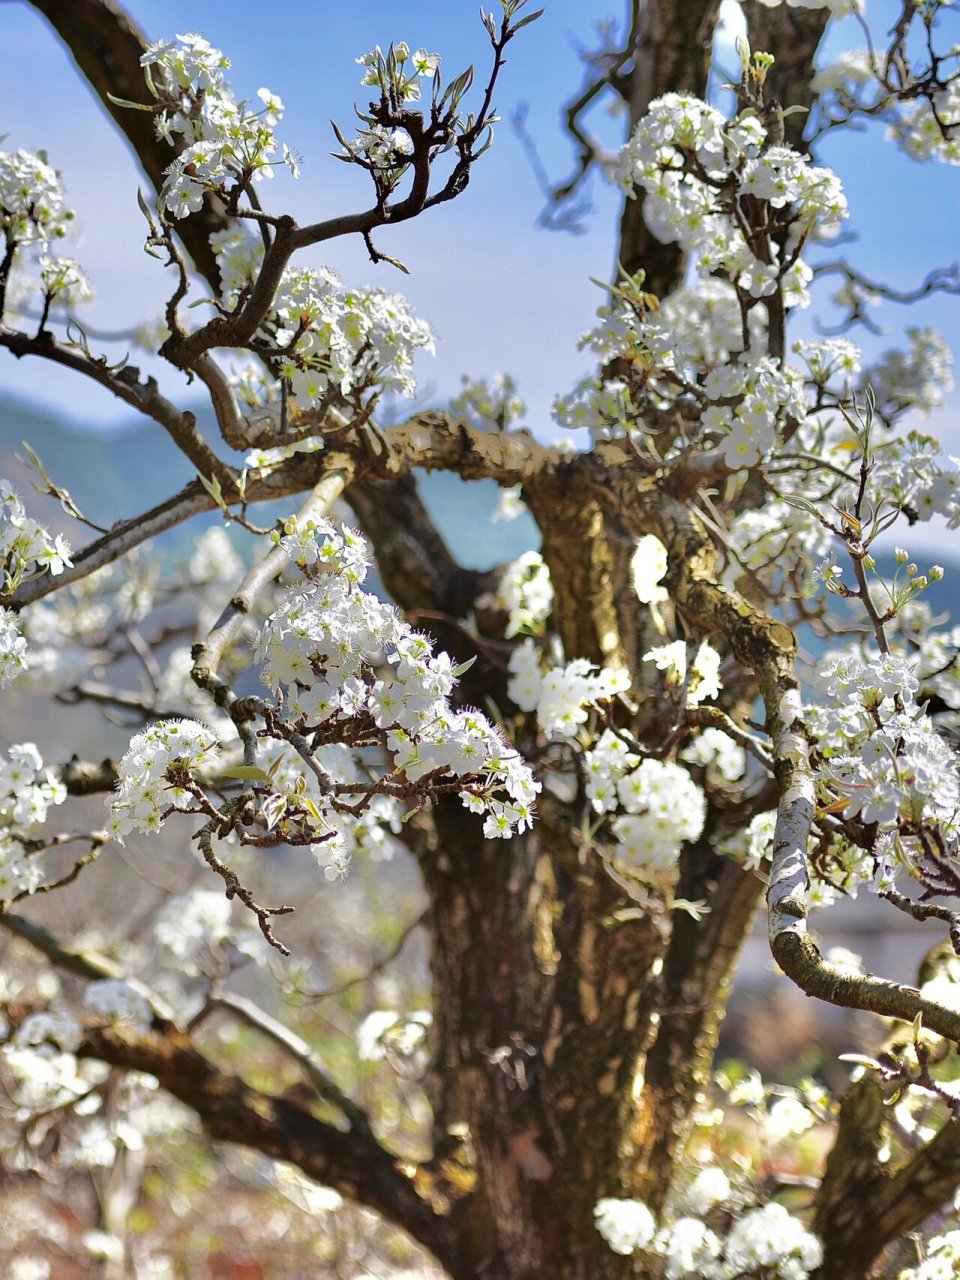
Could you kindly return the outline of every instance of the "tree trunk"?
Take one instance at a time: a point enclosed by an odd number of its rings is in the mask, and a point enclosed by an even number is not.
[[[455,802],[437,814],[438,846],[422,856],[432,898],[434,1005],[438,1050],[432,1078],[438,1150],[468,1133],[477,1181],[460,1223],[463,1264],[455,1276],[500,1276],[514,1280],[549,1280],[632,1276],[634,1264],[613,1254],[595,1229],[592,1210],[601,1196],[626,1194],[629,1162],[626,1145],[634,1102],[630,1099],[650,1027],[639,1018],[641,995],[666,941],[663,921],[648,917],[617,921],[624,895],[592,854],[581,860],[558,805],[554,830],[548,799],[535,837],[507,842],[474,841]]]

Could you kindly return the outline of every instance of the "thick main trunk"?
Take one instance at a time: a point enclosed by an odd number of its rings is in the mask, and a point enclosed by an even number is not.
[[[638,1016],[639,996],[664,945],[663,931],[653,919],[614,920],[614,912],[624,905],[620,890],[598,865],[580,866],[569,835],[552,829],[549,800],[536,836],[510,842],[477,842],[453,804],[437,814],[438,847],[421,856],[432,897],[434,1001],[438,1050],[432,1083],[438,1146],[467,1133],[478,1180],[460,1219],[462,1265],[455,1276],[495,1276],[518,1280],[631,1276],[631,1265],[611,1253],[595,1229],[592,1210],[600,1196],[624,1193],[624,1138],[630,1129],[631,1089],[646,1034]]]

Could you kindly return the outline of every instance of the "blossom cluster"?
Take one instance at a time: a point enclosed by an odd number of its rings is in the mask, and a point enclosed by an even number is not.
[[[169,1131],[173,1119],[179,1131],[184,1121],[174,1105],[158,1097],[158,1082],[152,1077],[126,1072],[109,1109],[104,1108],[100,1087],[110,1072],[105,1063],[76,1058],[87,1024],[118,1025],[126,1032],[144,1033],[153,1020],[150,1006],[135,984],[112,978],[90,982],[76,1006],[53,1005],[27,1013],[2,1047],[5,1087],[21,1118],[58,1110],[56,1161],[59,1168],[111,1168],[120,1149],[141,1150],[146,1136]],[[30,1168],[43,1169],[46,1157],[32,1144],[25,1144],[17,1152]]]
[[[551,666],[547,671],[543,670],[539,651],[533,640],[528,639],[514,649],[509,660],[510,679],[507,688],[508,694],[522,711],[535,712],[539,728],[549,738],[573,737],[588,720],[590,708],[610,700],[630,687],[629,674],[622,669],[596,668],[588,659],[575,659],[563,666]]]
[[[423,1059],[426,1042],[432,1022],[432,1014],[427,1010],[414,1010],[408,1013],[399,1013],[393,1010],[384,1009],[371,1011],[356,1029],[357,1057],[362,1061],[378,1061],[388,1057],[400,1059],[411,1063]]]
[[[156,101],[155,123],[158,136],[174,146],[181,139],[187,144],[167,169],[159,197],[159,209],[177,220],[201,209],[205,193],[213,191],[228,193],[234,188],[242,190],[251,182],[271,177],[279,144],[274,131],[285,111],[281,99],[264,87],[256,92],[261,106],[254,110],[250,103],[237,101],[225,77],[230,61],[201,36],[189,32],[172,41],[159,41],[149,47],[140,59],[148,89]],[[284,144],[281,159],[297,177],[297,163],[293,154]]]
[[[780,366],[772,357],[746,357],[714,369],[703,381],[703,391],[710,403],[702,415],[702,427],[707,432],[719,432],[721,452],[730,470],[753,466],[771,453],[777,441],[778,426],[785,421],[801,421],[806,415],[806,401],[802,379],[797,370],[788,365]]]
[[[669,597],[661,582],[667,571],[667,550],[661,541],[653,535],[644,535],[638,541],[630,562],[631,578],[638,599],[641,603],[654,604],[664,601]]]
[[[503,571],[497,593],[497,603],[509,614],[505,634],[508,638],[521,634],[542,634],[552,607],[554,592],[548,569],[540,552],[531,551],[523,554],[507,566]]]
[[[527,414],[527,406],[518,393],[516,381],[507,373],[495,373],[488,379],[471,380],[468,375],[461,375],[461,391],[451,399],[449,410],[452,416],[464,419],[477,429],[504,431],[509,429]]]
[[[686,706],[691,707],[699,705],[703,700],[715,698],[719,693],[721,688],[719,679],[720,655],[706,640],[701,643],[692,661],[688,663],[688,647],[686,641],[679,640],[669,644],[653,648],[643,655],[643,660],[653,662],[656,668],[665,672],[668,690],[675,695],[683,693]]]
[[[434,338],[429,325],[415,316],[403,296],[377,288],[344,289],[337,275],[327,268],[286,268],[259,334],[276,353],[280,375],[286,382],[299,409],[333,397],[356,398],[374,387],[410,397],[416,389],[411,372],[417,351],[434,352]],[[225,305],[233,305],[241,290],[254,284],[262,257],[262,244],[240,227],[216,234],[212,239],[220,268]],[[275,383],[259,368],[249,368],[239,375],[242,398],[253,407],[261,407],[275,396]],[[279,446],[279,453],[261,451],[250,465],[269,464],[287,455],[291,446]],[[303,441],[291,447],[305,448]]]
[[[102,645],[112,631],[143,619],[155,603],[159,584],[154,561],[135,550],[125,558],[122,573],[116,566],[108,565],[78,578],[67,587],[25,606],[18,618],[27,644],[26,681],[30,688],[49,693],[72,687],[96,664],[102,652]]]
[[[441,60],[439,55],[429,53],[422,47],[411,53],[410,46],[401,40],[390,45],[387,55],[383,54],[379,45],[356,59],[357,63],[365,68],[361,82],[363,86],[379,88],[383,93],[395,95],[401,102],[418,101],[421,97],[421,81],[423,77],[432,78],[438,69]]]
[[[856,501],[856,460],[864,445],[841,415],[810,414],[797,428],[789,444],[777,454],[786,464],[793,456],[799,461],[794,469],[785,466],[776,483],[781,497],[770,499],[757,509],[741,511],[730,523],[728,533],[739,562],[761,578],[775,595],[780,594],[779,585],[793,572],[804,573],[803,593],[811,595],[824,575],[840,571],[827,559],[813,576],[804,567],[811,558],[823,557],[833,549],[836,508],[851,510]],[[951,528],[960,523],[960,475],[955,458],[945,456],[936,438],[915,430],[885,439],[882,447],[869,451],[870,499],[877,514],[900,509],[912,520],[926,521],[940,515]],[[852,343],[834,341],[796,344],[813,380],[821,385],[836,372],[844,373],[859,361],[859,351]],[[830,503],[811,503],[809,477],[799,460],[815,454],[831,471],[821,473],[828,483]],[[912,385],[918,402],[934,403],[944,386],[942,378],[937,386],[918,366]],[[868,385],[883,385],[876,366],[865,368],[861,379]],[[835,386],[829,395],[842,395]],[[933,361],[929,373],[937,373]],[[892,357],[882,357],[881,366]]]
[[[247,917],[237,915],[230,900],[219,890],[195,887],[185,893],[169,897],[155,917],[153,928],[159,962],[188,977],[212,976],[231,971],[233,954],[239,953],[258,960],[263,955],[263,936]]]
[[[82,1024],[70,1013],[59,1010],[45,1010],[31,1013],[19,1024],[12,1040],[17,1047],[30,1049],[39,1056],[53,1056],[59,1053],[72,1053],[78,1048],[82,1038]]]
[[[904,1268],[898,1273],[897,1280],[954,1280],[960,1270],[960,1230],[953,1230],[931,1238],[925,1245],[926,1258],[916,1266]]]
[[[808,411],[801,372],[775,359],[743,351],[745,337],[750,344],[762,335],[763,316],[753,303],[779,293],[785,308],[807,305],[811,271],[799,255],[799,245],[812,234],[834,234],[846,216],[846,203],[835,175],[789,147],[769,144],[766,129],[755,113],[744,112],[732,122],[699,98],[669,93],[653,102],[620,155],[620,177],[627,194],[643,189],[645,222],[660,240],[679,243],[696,260],[708,306],[685,289],[661,308],[640,290],[643,281],[627,281],[612,291],[612,301],[599,312],[601,324],[581,339],[597,356],[601,375],[583,379],[570,395],[556,401],[555,416],[564,425],[588,427],[598,434],[622,434],[644,426],[647,411],[681,404],[689,421],[695,408],[700,444],[719,446],[730,470],[754,466],[775,449],[782,427],[802,421]],[[782,255],[775,236],[752,234],[737,214],[749,196],[750,204],[767,210],[763,224],[789,231]],[[657,440],[659,455],[689,443],[690,428],[669,441]]]
[[[691,316],[680,313],[677,328],[669,321],[666,308],[658,315],[637,315],[632,306],[619,304],[599,309],[600,325],[584,335],[579,344],[594,351],[602,368],[601,375],[583,378],[572,393],[555,401],[554,414],[562,425],[591,428],[599,436],[642,428],[647,405],[659,407],[685,397],[688,405],[700,402],[700,439],[704,445],[718,444],[730,470],[753,466],[772,452],[783,424],[804,420],[808,410],[801,370],[768,357],[750,354],[728,355],[740,345],[728,330],[726,339],[719,328],[707,343]],[[723,320],[732,321],[734,315],[723,313]]]
[[[714,772],[721,779],[731,782],[741,779],[746,767],[746,756],[744,750],[723,730],[713,727],[706,727],[681,750],[680,757],[686,762],[700,765]]]
[[[676,763],[649,758],[641,760],[613,730],[607,728],[583,757],[587,793],[594,811],[600,814],[615,814],[610,827],[616,840],[613,855],[613,868],[655,886],[665,887],[676,866],[683,843],[697,839],[702,832],[706,814],[705,795],[686,769]]]
[[[664,1259],[666,1280],[696,1277],[700,1280],[728,1280],[747,1275],[762,1274],[772,1280],[804,1280],[822,1261],[821,1242],[781,1205],[775,1201],[747,1211],[735,1219],[724,1237],[706,1225],[701,1216],[729,1196],[730,1184],[721,1170],[712,1170],[692,1198],[700,1211],[673,1219],[658,1229],[649,1208],[638,1200],[606,1198],[596,1203],[595,1216],[596,1226],[613,1251],[625,1256],[641,1250]]]
[[[921,162],[932,158],[953,165],[960,164],[960,81],[957,77],[956,48],[952,58],[954,74],[943,86],[929,97],[923,96],[900,106],[890,125],[890,132],[908,156]]]
[[[237,553],[229,536],[221,525],[213,525],[194,540],[194,549],[189,561],[188,569],[191,582],[198,585],[213,583],[227,583],[237,580],[243,571],[243,561]]]
[[[45,245],[66,235],[74,213],[65,207],[63,186],[58,172],[50,166],[44,154],[20,149],[15,152],[0,151],[0,227],[8,244],[25,242]]]
[[[21,633],[18,616],[6,608],[0,607],[0,690],[4,689],[28,667],[27,642]]]
[[[142,1032],[148,1030],[153,1017],[147,999],[125,981],[118,979],[104,979],[88,983],[84,993],[84,1004],[95,1016],[111,1023],[122,1023]]]
[[[467,808],[484,816],[485,837],[505,837],[531,826],[533,800],[539,787],[525,763],[480,711],[452,709],[449,700],[458,675],[447,653],[434,654],[432,639],[412,629],[393,608],[362,588],[371,554],[362,536],[345,527],[339,529],[327,520],[301,522],[291,517],[279,542],[305,575],[305,583],[290,590],[260,632],[258,647],[264,684],[281,696],[287,716],[323,735],[321,740],[385,745],[392,763],[391,777],[400,786],[454,779],[461,783],[460,795]],[[336,850],[345,840],[335,795],[378,791],[376,786],[336,782],[331,778],[314,809],[315,843]],[[389,795],[392,787],[384,781],[381,793]]]
[[[910,655],[920,686],[918,700],[923,701],[932,697],[941,701],[947,718],[960,708],[960,626],[936,627],[932,606],[921,600],[912,600],[899,610],[896,618],[887,628],[889,646],[897,656]],[[870,656],[865,647],[863,651],[851,653],[857,660],[866,661]]]
[[[583,764],[587,794],[596,813],[613,815],[609,828],[616,842],[610,861],[614,870],[661,888],[667,886],[684,841],[697,839],[703,829],[706,807],[704,793],[681,763],[641,758],[610,728],[595,741],[590,715],[630,689],[629,672],[613,667],[597,668],[585,658],[567,662],[546,660],[542,646],[529,637],[513,649],[509,661],[508,695],[522,711],[535,713],[538,730],[548,739],[577,741],[584,747]],[[644,657],[666,671],[668,687],[690,708],[719,693],[719,654],[704,641],[688,664],[686,643],[682,640],[650,650]],[[684,760],[704,766],[726,781],[741,777],[745,767],[744,752],[725,734],[714,728],[695,738],[684,753]],[[638,599],[651,604],[666,597],[660,581],[668,569],[666,548],[652,534],[640,539],[631,564]],[[529,553],[506,570],[511,618],[508,635],[517,634],[520,619],[543,626],[530,609],[523,592],[531,574],[536,586],[542,561],[538,553]],[[537,592],[545,611],[550,599]]]
[[[846,201],[835,173],[811,164],[808,158],[787,145],[769,145],[767,131],[755,113],[743,113],[730,123],[717,109],[694,97],[671,92],[653,101],[620,154],[620,180],[629,195],[639,186],[646,192],[645,215],[655,235],[666,242],[676,242],[698,257],[703,274],[719,271],[753,297],[766,296],[800,260],[793,255],[781,264],[773,247],[768,262],[759,260],[730,210],[733,202],[750,195],[777,210],[784,210],[799,233],[835,234],[847,214]]]
[[[27,572],[41,572],[47,569],[53,575],[58,575],[72,564],[69,545],[62,535],[51,536],[47,529],[28,516],[18,495],[6,480],[0,480],[0,568],[3,574],[2,590],[4,594],[13,593]]]
[[[109,829],[113,837],[121,841],[132,830],[155,833],[160,827],[169,809],[190,809],[196,801],[188,785],[188,775],[195,774],[216,760],[218,749],[217,739],[210,729],[194,720],[159,721],[134,736],[120,763],[116,795],[108,801],[110,817]]]
[[[5,759],[0,756],[0,899],[22,892],[33,893],[42,882],[44,875],[38,854],[34,851],[28,852],[25,841],[46,820],[49,808],[63,804],[67,791],[51,769],[44,767],[42,759],[34,743],[13,744],[7,750]]]
[[[661,300],[660,313],[663,320],[677,336],[677,343],[688,361],[698,368],[711,368],[726,362],[743,350],[743,319],[735,287],[729,281],[712,277],[698,280],[692,285],[682,285]],[[758,348],[765,333],[765,323],[762,308],[752,308],[748,316],[750,346]]]
[[[0,822],[27,831],[43,824],[46,820],[49,808],[63,803],[66,796],[66,790],[50,769],[44,767],[42,757],[33,743],[14,744],[6,750],[6,760],[0,758]]]
[[[325,269],[288,268],[280,283],[265,327],[280,353],[280,373],[288,382],[295,399],[304,404],[316,402],[331,393],[346,397],[365,391],[373,385],[410,397],[416,388],[410,372],[416,350],[434,352],[434,339],[429,324],[415,317],[403,297],[379,288],[343,290],[335,274]]]
[[[62,256],[41,255],[39,260],[41,287],[45,299],[64,305],[76,306],[91,301],[93,294],[89,279],[85,271],[75,259]]]
[[[396,114],[408,103],[418,101],[421,97],[423,78],[434,78],[440,67],[441,57],[422,48],[412,52],[408,44],[402,41],[391,44],[385,56],[379,45],[355,60],[365,68],[361,82],[363,86],[376,88],[392,113]],[[384,175],[391,170],[401,169],[415,149],[410,135],[405,129],[381,123],[373,116],[362,114],[361,119],[365,125],[352,140],[343,139],[346,155],[367,164],[375,173]],[[397,175],[391,175],[391,183]]]
[[[355,753],[343,743],[329,743],[314,747],[312,756],[316,769],[311,769],[288,743],[270,742],[265,745],[260,758],[269,776],[270,794],[263,804],[268,823],[275,823],[280,833],[296,831],[298,814],[302,817],[306,808],[312,840],[311,849],[327,881],[337,881],[345,877],[354,858],[361,854],[372,863],[390,861],[397,847],[396,836],[401,828],[403,809],[398,798],[383,794],[367,794],[364,805],[333,808],[329,796],[329,788],[357,788],[361,794],[370,781],[369,772],[363,770]]]
[[[737,831],[719,846],[720,851],[750,870],[756,870],[772,855],[776,818],[776,810],[768,810],[754,816],[746,828]]]
[[[946,396],[954,387],[952,353],[944,337],[930,327],[907,327],[906,334],[909,345],[906,351],[895,347],[885,353],[867,369],[864,382],[871,386],[881,411],[886,415],[908,409],[929,413],[943,406]]]
[[[808,719],[818,739],[822,762],[816,772],[824,804],[877,831],[872,843],[872,856],[859,871],[859,878],[867,878],[875,867],[881,885],[890,884],[902,867],[917,875],[933,850],[935,857],[956,856],[960,835],[960,785],[956,753],[918,704],[919,681],[914,664],[890,652],[862,661],[847,653],[832,658],[821,675],[829,702],[808,708]]]

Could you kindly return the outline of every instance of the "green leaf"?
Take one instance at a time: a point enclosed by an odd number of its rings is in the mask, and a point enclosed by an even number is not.
[[[455,678],[458,678],[465,673],[474,665],[477,660],[477,655],[474,655],[473,657],[461,664],[460,664],[453,669],[452,674]]]
[[[222,492],[222,487],[219,480],[216,476],[209,480],[202,475],[198,473],[198,478],[203,486],[213,499],[217,506],[225,510],[226,508]]]
[[[286,807],[285,797],[278,795],[271,795],[264,801],[261,812],[269,832],[277,824]]]
[[[449,102],[451,109],[455,110],[460,100],[472,83],[474,76],[474,68],[470,66],[454,80],[446,89],[440,102],[441,110]]]
[[[344,135],[335,121],[331,120],[330,121],[331,126],[339,143],[349,152],[348,142]]]
[[[143,112],[155,113],[155,108],[149,104],[142,104],[118,97],[108,92],[107,97],[112,103],[118,106]]]
[[[525,27],[539,19],[543,14],[545,10],[541,8],[533,13],[521,19],[518,23],[511,28],[511,34],[515,34]]]
[[[145,81],[149,91],[154,98],[159,98],[160,94],[153,79],[151,66],[148,65],[143,68]]]
[[[867,1068],[873,1070],[882,1070],[881,1064],[875,1059],[867,1055],[856,1053],[847,1053],[838,1055],[838,1060]]]
[[[303,806],[315,821],[319,822],[323,822],[323,817],[315,802],[308,796],[305,795],[300,799]]]
[[[221,776],[228,778],[259,781],[265,782],[269,780],[266,771],[257,766],[240,765],[225,769],[221,771]]]
[[[151,232],[155,232],[156,225],[153,213],[146,200],[139,186],[137,187],[137,200],[138,206],[148,222]]]
[[[702,920],[705,915],[709,914],[710,909],[705,900],[701,900],[693,901],[681,898],[675,898],[671,905],[674,910],[685,912],[694,920],[698,922]]]
[[[409,268],[400,260],[383,253],[377,249],[377,257],[379,261],[382,261],[394,267],[403,273],[409,275],[410,273]]]

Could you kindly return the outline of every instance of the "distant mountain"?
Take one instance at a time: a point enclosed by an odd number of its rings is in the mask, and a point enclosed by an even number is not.
[[[40,457],[53,481],[69,490],[75,502],[88,518],[103,527],[144,510],[174,493],[193,477],[192,465],[173,447],[161,426],[138,424],[101,433],[83,429],[20,400],[0,398],[0,475],[10,479],[26,498],[35,474],[16,459],[25,456],[21,443],[26,440]],[[59,507],[52,500],[36,498],[30,503],[31,513],[51,525],[58,523]],[[80,541],[74,524],[72,541]]]

